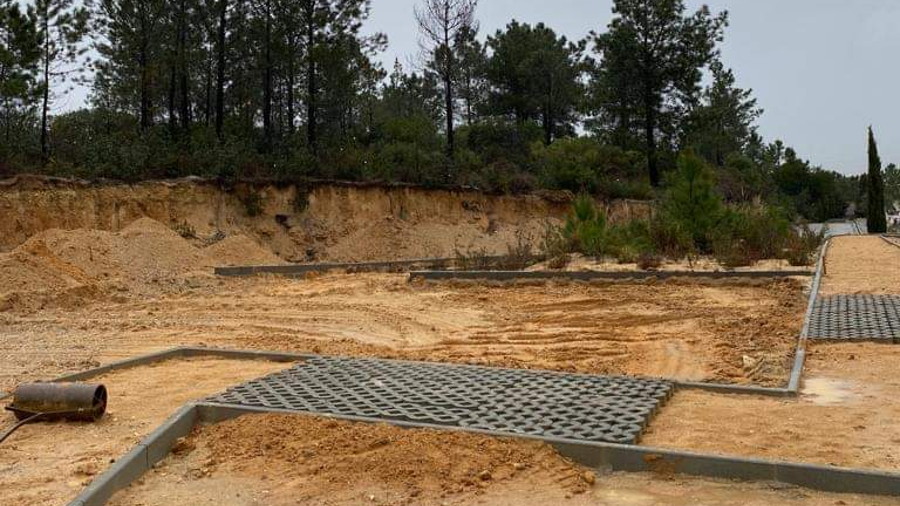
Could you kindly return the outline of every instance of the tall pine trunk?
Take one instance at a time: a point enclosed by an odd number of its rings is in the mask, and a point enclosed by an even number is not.
[[[657,118],[657,111],[653,103],[653,98],[651,93],[645,94],[645,145],[648,171],[650,183],[653,187],[660,187],[661,179],[658,166],[657,147],[656,140]]]
[[[315,55],[316,51],[315,46],[316,42],[315,38],[315,7],[311,1],[307,6],[306,14],[307,30],[307,136],[308,149],[313,156],[318,156],[317,119],[317,99],[318,85],[317,80]]]
[[[453,160],[455,153],[454,111],[453,102],[453,93],[452,76],[448,73],[444,76],[445,94],[445,100],[447,139],[447,155],[448,159]]]
[[[295,84],[295,73],[294,56],[292,52],[288,59],[286,100],[288,121],[288,130],[289,134],[293,135],[295,128],[294,122],[295,116],[294,102],[295,102],[294,90]]]
[[[273,83],[271,41],[272,22],[271,19],[271,0],[267,0],[265,4],[265,45],[264,52],[265,66],[263,84],[264,89],[263,118],[263,128],[264,132],[263,147],[264,151],[269,153],[272,143],[272,115]]]
[[[187,23],[186,0],[181,0],[180,5],[179,35],[178,42],[178,60],[179,82],[180,97],[179,98],[181,127],[185,142],[189,142],[190,138],[191,112],[191,105],[189,91],[189,78],[187,64]]]
[[[49,106],[50,84],[50,41],[48,4],[45,4],[45,9],[43,13],[43,27],[44,31],[43,52],[43,81],[44,85],[42,91],[41,124],[41,135],[40,140],[42,156],[45,162],[49,159],[49,143],[48,120]]]
[[[226,69],[226,44],[227,0],[219,0],[219,18],[217,39],[217,58],[216,81],[216,99],[215,128],[217,137],[221,143],[223,139],[224,119],[224,85]]]
[[[147,6],[141,1],[138,5],[139,10],[140,38],[140,48],[138,56],[138,61],[140,76],[140,123],[142,131],[149,129],[152,124],[152,100],[150,96],[151,80],[149,69],[150,41],[149,36],[149,29],[146,10]]]

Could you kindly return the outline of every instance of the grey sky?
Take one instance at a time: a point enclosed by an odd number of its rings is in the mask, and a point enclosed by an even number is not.
[[[726,9],[730,12],[730,23],[723,48],[724,60],[735,72],[740,86],[752,88],[765,112],[760,121],[760,131],[767,140],[782,139],[815,164],[847,173],[863,173],[866,163],[865,127],[874,125],[883,161],[900,161],[900,146],[896,141],[900,135],[900,29],[900,0],[687,0],[691,9],[706,3],[715,11]],[[543,22],[572,39],[584,37],[589,31],[604,29],[611,17],[612,0],[481,0],[477,13],[484,35],[496,31],[512,19],[532,23]],[[371,17],[365,29],[387,33],[391,45],[381,59],[389,70],[397,57],[404,64],[415,60],[419,48],[412,8],[418,0],[373,0]],[[77,105],[82,99],[73,97],[67,108]]]

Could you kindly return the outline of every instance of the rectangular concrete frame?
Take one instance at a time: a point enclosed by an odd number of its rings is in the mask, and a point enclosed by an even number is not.
[[[694,476],[749,481],[774,481],[829,492],[900,496],[900,474],[777,461],[712,455],[657,448],[576,441],[554,438],[514,436],[519,439],[538,440],[548,443],[563,455],[585,466],[599,471],[652,472],[676,473]],[[109,469],[96,478],[69,506],[102,506],[117,492],[125,488],[168,455],[176,439],[187,436],[196,426],[213,424],[247,415],[270,413],[281,413],[299,416],[304,415],[366,423],[385,423],[385,420],[362,417],[332,416],[283,410],[242,407],[209,403],[187,404],[130,452],[120,459]],[[466,429],[409,422],[391,422],[398,427],[473,432],[493,437],[512,438],[509,434],[486,430]]]

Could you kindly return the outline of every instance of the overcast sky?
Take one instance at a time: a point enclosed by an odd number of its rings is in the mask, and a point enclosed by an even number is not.
[[[735,70],[739,86],[753,89],[760,105],[765,111],[760,121],[760,131],[767,140],[782,139],[814,164],[847,173],[863,173],[866,165],[866,126],[873,124],[884,163],[900,159],[900,0],[687,0],[691,9],[707,3],[714,11],[729,10],[730,16],[723,51],[725,63]],[[532,23],[543,22],[571,39],[583,38],[590,30],[603,30],[610,20],[612,0],[481,0],[477,13],[483,36],[502,27],[511,19]],[[415,61],[419,51],[413,9],[418,0],[373,0],[371,17],[365,30],[387,33],[390,47],[381,58],[389,71],[396,57],[405,64]],[[65,108],[77,107],[83,99],[84,92],[70,98]]]

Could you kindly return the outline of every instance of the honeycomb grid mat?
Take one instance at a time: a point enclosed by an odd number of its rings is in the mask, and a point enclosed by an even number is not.
[[[836,295],[817,298],[811,317],[808,335],[810,339],[839,339],[843,340],[870,339],[900,340],[900,295]]]
[[[515,370],[448,364],[426,363],[356,358],[311,357],[290,369],[236,386],[208,400],[218,403],[252,407],[344,416],[350,416],[487,430],[510,434],[626,444],[635,444],[651,418],[672,394],[674,386],[670,381],[570,374],[542,371]]]

